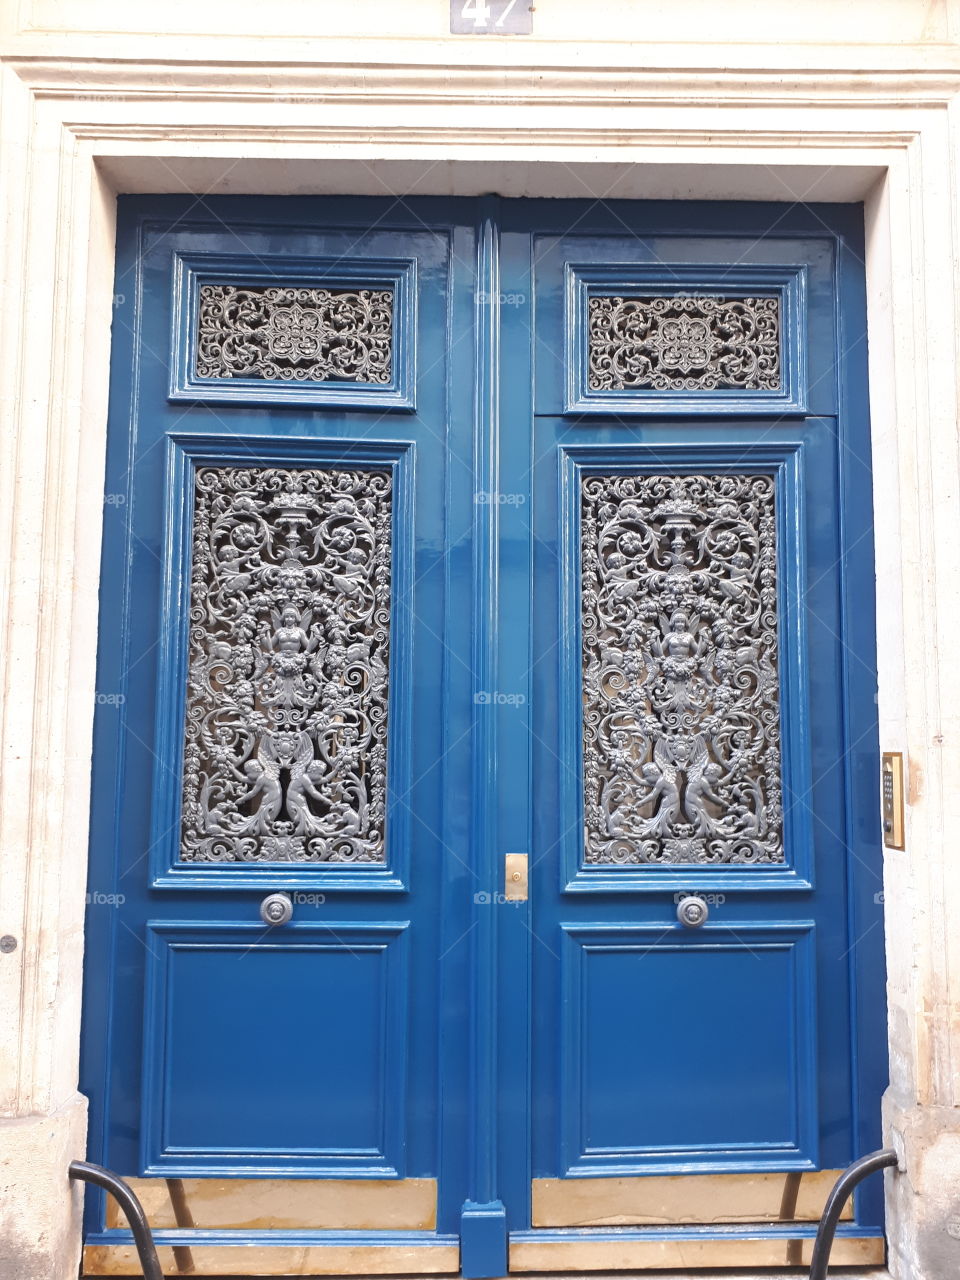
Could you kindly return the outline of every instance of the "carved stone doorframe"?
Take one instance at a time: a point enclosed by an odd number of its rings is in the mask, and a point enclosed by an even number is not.
[[[74,1275],[79,1244],[78,1194],[67,1186],[66,1162],[84,1154],[85,1108],[76,1086],[92,713],[95,699],[111,692],[94,688],[102,494],[110,326],[114,294],[137,283],[113,281],[116,192],[400,192],[783,200],[866,201],[877,556],[882,749],[909,753],[911,783],[907,854],[888,855],[886,889],[892,1080],[887,1102],[887,1136],[904,1154],[906,1174],[891,1176],[888,1191],[892,1273],[915,1280],[948,1273],[950,1188],[959,1178],[960,873],[949,855],[960,809],[960,668],[937,649],[960,625],[960,549],[956,535],[957,240],[956,167],[960,67],[934,72],[788,74],[716,70],[647,73],[606,68],[602,77],[560,63],[542,71],[413,63],[367,67],[361,92],[347,63],[263,65],[252,40],[247,63],[195,64],[47,57],[16,50],[4,68],[3,182],[8,249],[0,328],[6,423],[0,436],[4,551],[9,579],[3,719],[1,933],[18,941],[5,956],[0,1022],[11,1030],[0,1049],[7,1227],[0,1254],[11,1275]],[[576,94],[577,118],[557,108]]]

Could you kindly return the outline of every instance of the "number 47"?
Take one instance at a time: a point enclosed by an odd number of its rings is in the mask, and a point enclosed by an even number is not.
[[[461,12],[461,16],[465,19],[473,18],[475,26],[487,26],[491,15],[491,5],[482,0],[464,0]],[[518,0],[509,0],[494,24],[497,27],[501,27]]]

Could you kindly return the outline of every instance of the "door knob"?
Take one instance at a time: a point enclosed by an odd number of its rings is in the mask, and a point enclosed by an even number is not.
[[[701,896],[691,895],[680,899],[677,908],[677,918],[680,924],[689,928],[696,928],[702,926],[709,916],[709,909],[707,903]]]
[[[264,898],[260,905],[260,915],[265,924],[272,926],[282,925],[289,922],[293,913],[293,902],[287,893],[278,892],[270,894]]]

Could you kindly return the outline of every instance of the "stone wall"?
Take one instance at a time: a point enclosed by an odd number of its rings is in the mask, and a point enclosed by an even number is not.
[[[882,745],[910,757],[908,851],[888,854],[885,887],[892,1081],[886,1108],[887,1137],[903,1152],[903,1172],[887,1176],[892,1273],[902,1280],[944,1280],[960,1272],[960,865],[952,849],[960,821],[960,669],[951,652],[960,621],[957,404],[958,374],[960,7],[952,0],[744,0],[733,6],[702,0],[540,1],[532,37],[450,37],[443,0],[358,0],[337,6],[307,0],[235,1],[228,10],[176,0],[138,6],[116,0],[23,0],[2,9],[2,290],[0,294],[0,549],[3,620],[0,933],[17,939],[17,950],[0,955],[0,1272],[14,1280],[58,1280],[75,1275],[79,1230],[65,1162],[84,1151],[84,1104],[77,1092],[82,933],[115,201],[117,191],[429,193],[866,201],[877,539]]]

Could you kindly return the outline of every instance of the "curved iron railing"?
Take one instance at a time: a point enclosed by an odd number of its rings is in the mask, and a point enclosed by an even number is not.
[[[830,1255],[836,1230],[845,1204],[855,1187],[868,1175],[884,1168],[896,1166],[898,1162],[897,1153],[891,1149],[884,1149],[865,1156],[850,1165],[838,1179],[830,1193],[821,1216],[815,1240],[808,1280],[826,1280]]]
[[[69,1176],[71,1180],[91,1183],[105,1190],[115,1198],[123,1212],[131,1228],[141,1267],[145,1280],[164,1280],[151,1229],[142,1205],[136,1195],[123,1179],[99,1165],[81,1161],[72,1161],[69,1167]]]

